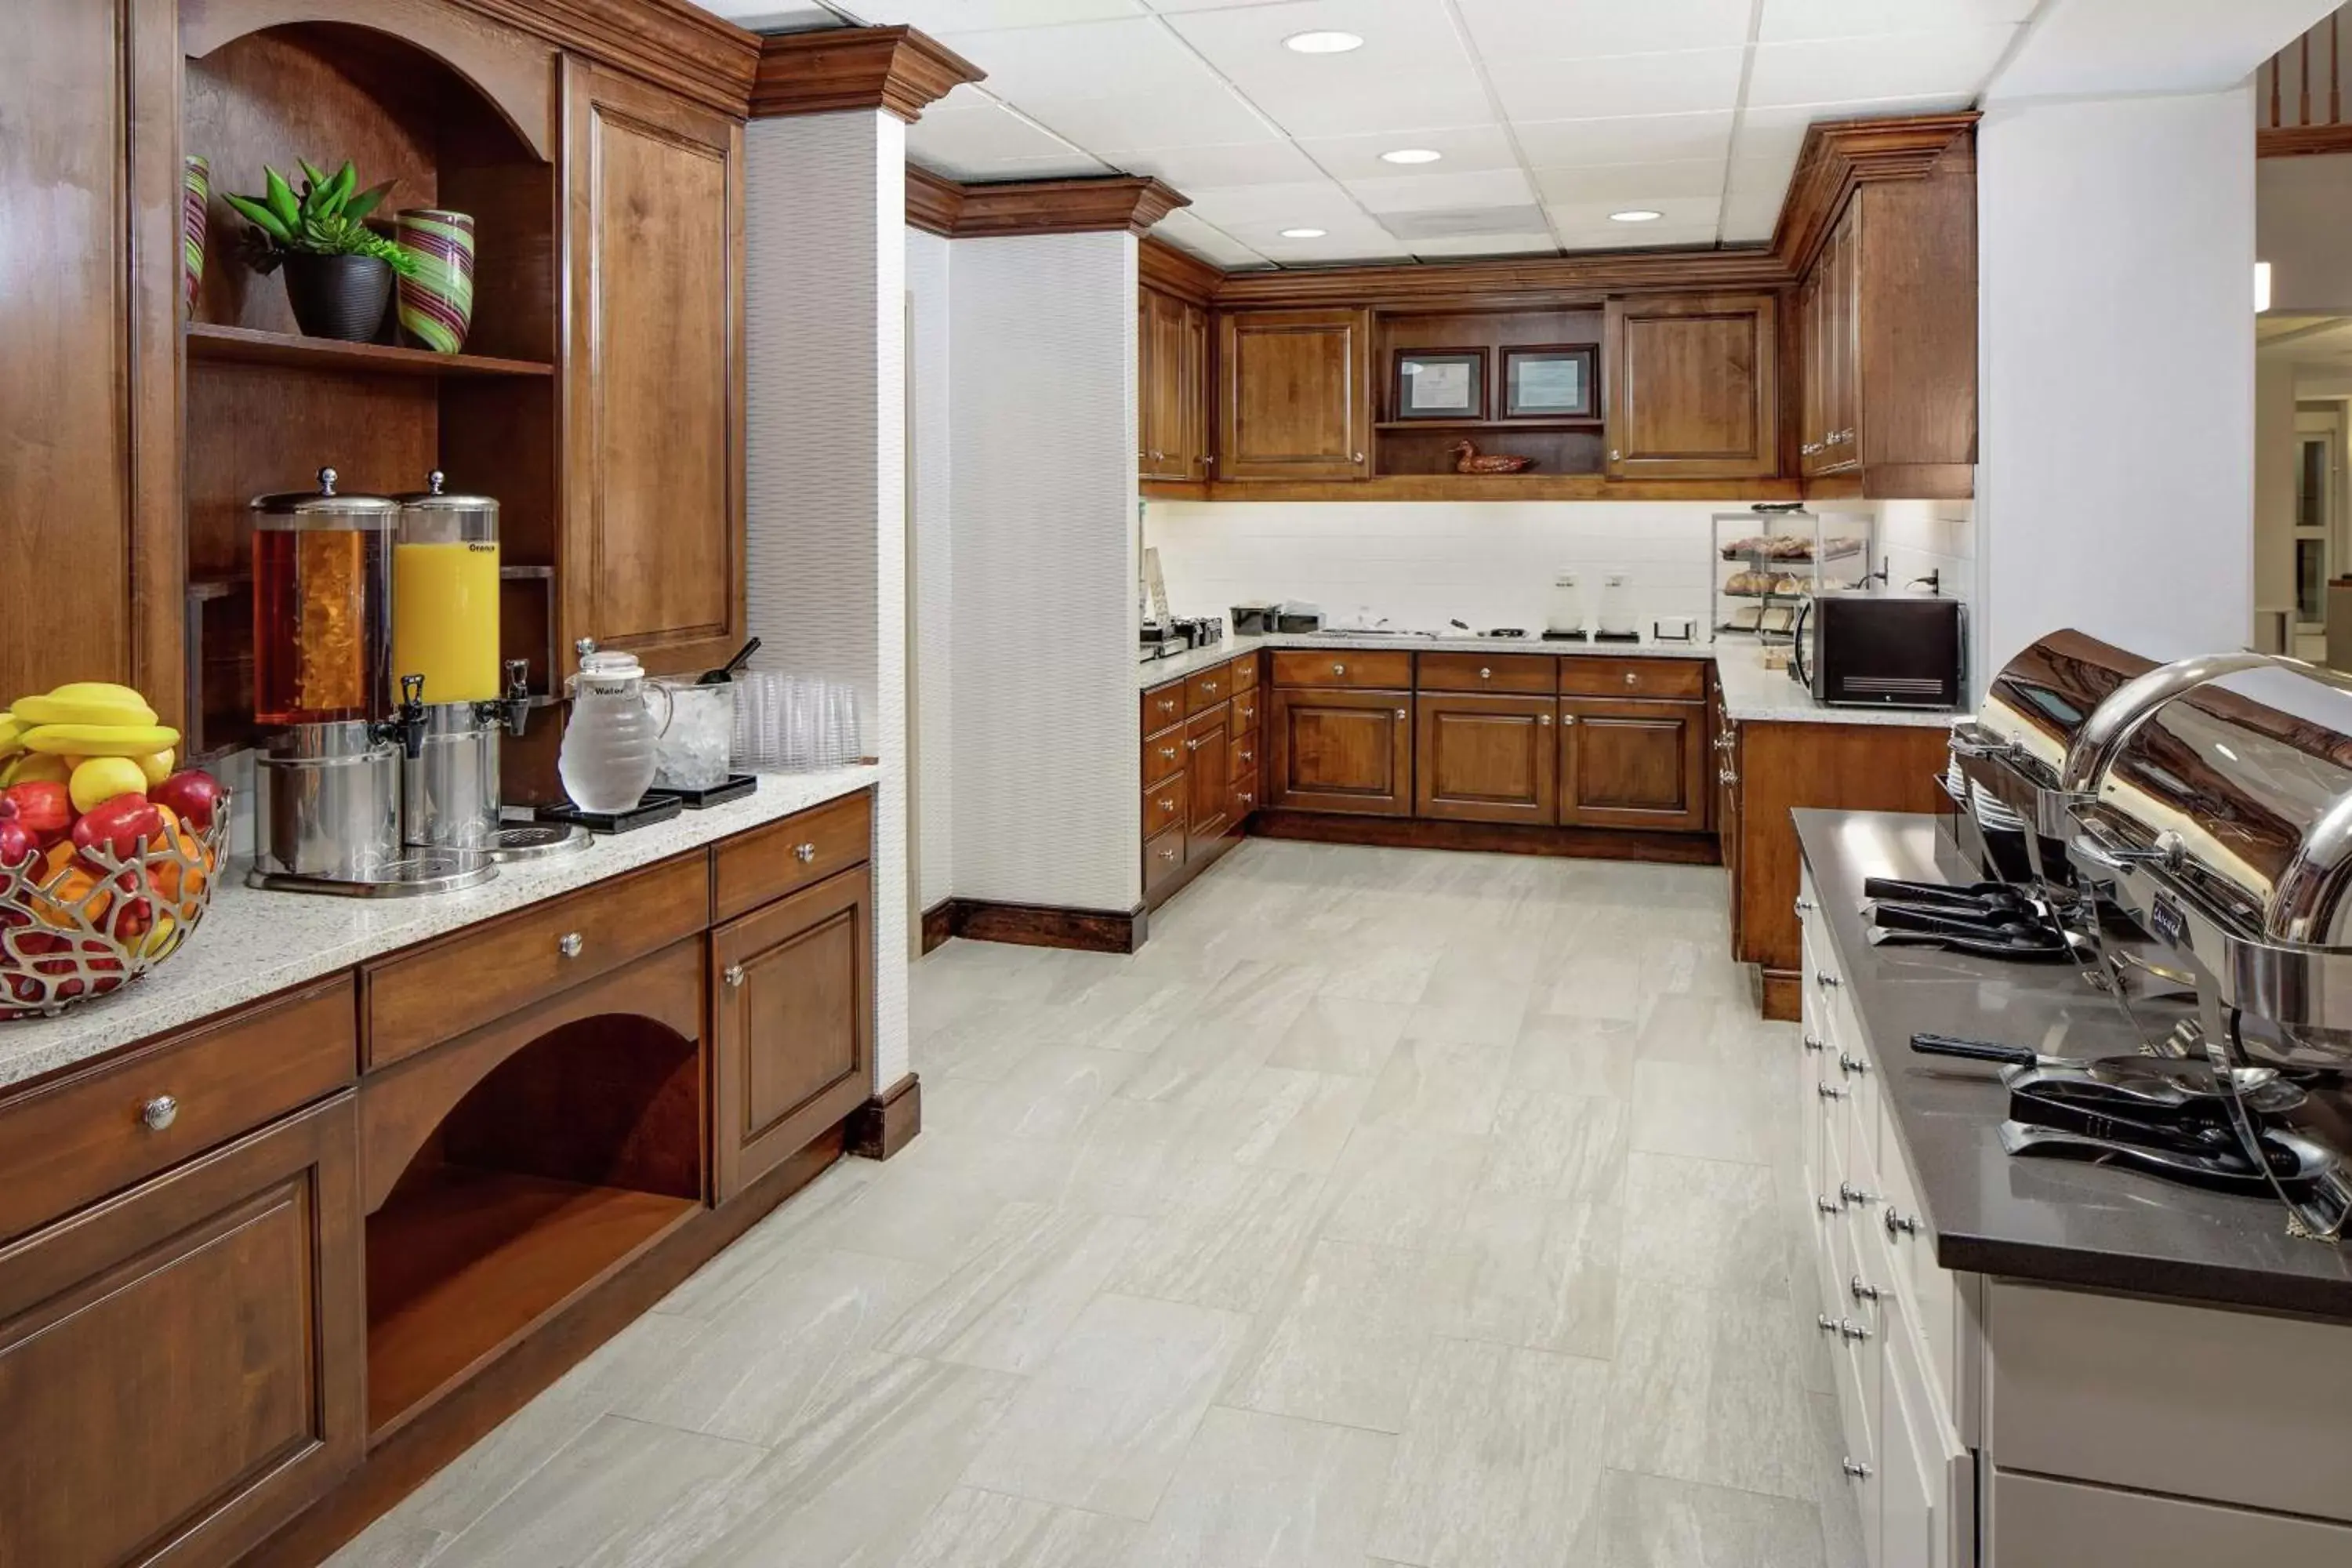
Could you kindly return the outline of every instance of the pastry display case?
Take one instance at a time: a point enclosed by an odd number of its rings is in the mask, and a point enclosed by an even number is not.
[[[1714,514],[1711,520],[1712,624],[1716,634],[1750,633],[1766,641],[1789,641],[1801,604],[1816,594],[1861,587],[1870,576],[1876,555],[1876,521],[1871,515],[1817,513],[1795,507],[1761,508]]]

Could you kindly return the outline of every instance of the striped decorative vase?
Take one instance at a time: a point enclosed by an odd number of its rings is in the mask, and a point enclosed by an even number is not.
[[[461,351],[469,328],[473,303],[476,249],[474,219],[470,215],[446,210],[414,208],[397,214],[394,237],[418,259],[415,276],[398,279],[397,310],[400,325],[416,343],[433,352],[454,354]]]
[[[198,300],[205,268],[210,169],[206,157],[192,154],[184,156],[182,227],[184,289],[189,312],[193,315]]]

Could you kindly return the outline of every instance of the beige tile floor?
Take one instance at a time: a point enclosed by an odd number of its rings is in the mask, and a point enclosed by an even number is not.
[[[914,969],[914,1063],[923,1080],[927,1131],[891,1163],[842,1163],[345,1549],[339,1568],[756,1565],[760,1568],[1846,1568],[1860,1562],[1853,1508],[1838,1479],[1833,1387],[1815,1341],[1791,1130],[1797,1052],[1790,1027],[1755,1021],[1727,947],[1719,870],[1250,842],[1155,918],[1146,950],[1123,958],[953,942]]]

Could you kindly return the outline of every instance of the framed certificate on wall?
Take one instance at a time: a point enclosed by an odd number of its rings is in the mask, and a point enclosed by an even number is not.
[[[1590,344],[1508,347],[1502,350],[1505,384],[1504,418],[1586,418],[1597,416],[1597,347]]]
[[[1394,399],[1395,417],[1402,420],[1419,419],[1479,420],[1486,417],[1484,374],[1486,360],[1484,350],[1398,350],[1396,356]]]

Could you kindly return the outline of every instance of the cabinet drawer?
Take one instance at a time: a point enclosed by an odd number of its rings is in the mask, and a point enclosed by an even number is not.
[[[1989,1280],[1985,1318],[1994,1365],[1988,1410],[1992,1456],[2001,1467],[2339,1521],[2352,1521],[2352,1495],[2343,1483],[2352,1466],[2352,1325]]]
[[[1181,823],[1147,841],[1143,847],[1143,888],[1147,897],[1181,870],[1185,858],[1185,834]]]
[[[1257,776],[1261,742],[1261,731],[1254,727],[1247,730],[1238,731],[1232,736],[1229,752],[1229,776],[1236,781]]]
[[[1185,715],[1185,682],[1176,681],[1144,691],[1141,695],[1140,728],[1143,734],[1148,735],[1181,722]]]
[[[1185,708],[1188,715],[1195,715],[1230,700],[1233,689],[1229,665],[1219,665],[1192,674],[1185,682]]]
[[[2004,1472],[1997,1473],[1991,1487],[1992,1551],[1985,1560],[2003,1563],[2131,1564],[2133,1568],[2205,1568],[2259,1563],[2264,1568],[2336,1568],[2352,1560],[2352,1529],[2309,1521]]]
[[[1183,770],[1185,753],[1184,731],[1180,727],[1150,738],[1143,742],[1141,753],[1141,776],[1146,788],[1157,787]]]
[[[870,858],[872,808],[870,794],[860,793],[720,842],[715,850],[713,921],[722,921],[840,872]]]
[[[0,1107],[0,1238],[14,1237],[221,1143],[350,1083],[357,1075],[356,1017],[352,981],[346,974],[174,1037],[36,1089]]]
[[[1232,725],[1236,732],[1258,728],[1262,700],[1258,693],[1253,690],[1238,696],[1234,700]]]
[[[1184,819],[1188,784],[1185,775],[1181,772],[1160,785],[1144,792],[1142,806],[1142,836],[1148,840]]]
[[[1394,689],[1408,689],[1412,683],[1412,653],[1390,649],[1365,651],[1343,648],[1333,650],[1309,649],[1277,650],[1274,656],[1273,681],[1276,686]]]
[[[1426,652],[1419,655],[1418,685],[1422,690],[1551,695],[1556,689],[1559,658],[1541,655],[1495,655],[1453,652]]]
[[[366,972],[369,1064],[377,1068],[408,1057],[581,981],[593,977],[704,928],[709,916],[709,875],[706,857],[696,853],[643,869],[476,927],[415,952],[369,966]]]
[[[1233,660],[1229,668],[1231,691],[1237,695],[1255,689],[1259,683],[1259,655],[1253,653],[1238,657]]]
[[[1657,658],[1619,658],[1582,656],[1559,658],[1559,691],[1574,695],[1693,699],[1704,695],[1706,681],[1705,661]]]

